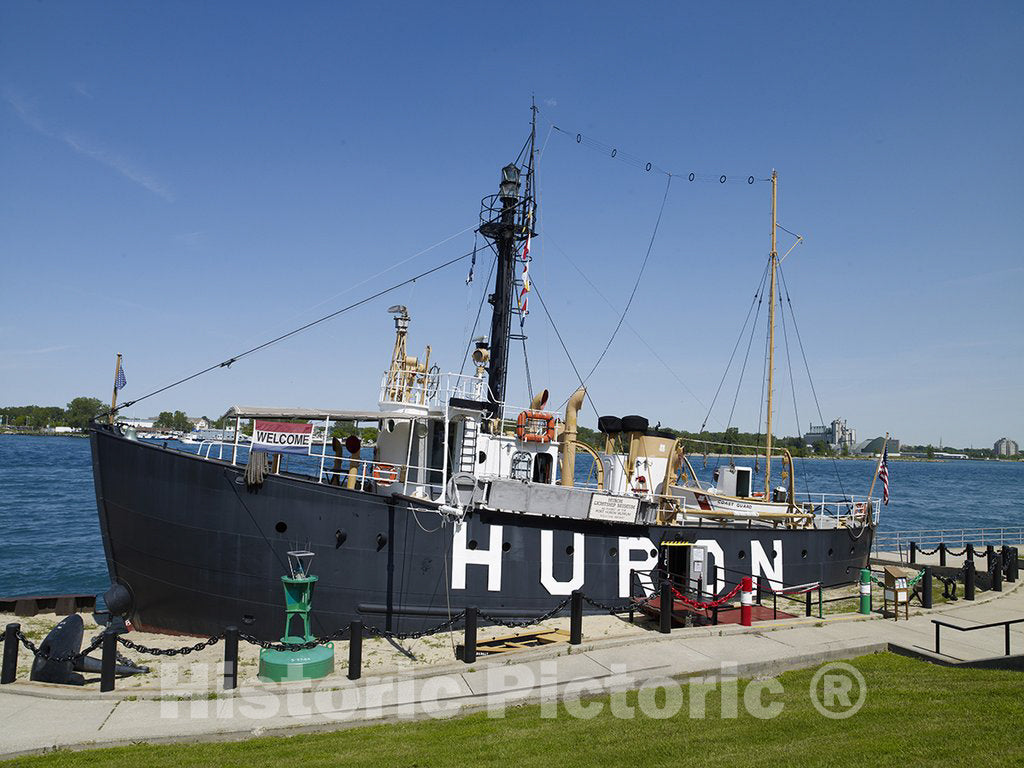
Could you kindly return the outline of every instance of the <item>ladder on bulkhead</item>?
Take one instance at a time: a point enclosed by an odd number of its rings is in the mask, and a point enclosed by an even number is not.
[[[479,425],[477,421],[473,419],[466,419],[463,423],[463,429],[459,460],[459,472],[474,472],[477,464],[477,447],[479,431]]]

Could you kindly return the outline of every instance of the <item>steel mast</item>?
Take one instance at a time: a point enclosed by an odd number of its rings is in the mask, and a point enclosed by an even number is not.
[[[777,216],[777,172],[773,169],[771,176],[771,239],[770,262],[770,295],[769,318],[768,374],[767,414],[766,429],[766,458],[765,481],[764,489],[766,498],[770,496],[771,467],[773,378],[774,368],[774,338],[775,316],[776,276],[778,260],[776,240]]]

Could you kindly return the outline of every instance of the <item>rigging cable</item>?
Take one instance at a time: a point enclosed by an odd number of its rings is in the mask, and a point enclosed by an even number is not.
[[[537,295],[545,314],[561,345],[572,368],[580,382],[580,386],[585,388],[586,397],[590,402],[596,413],[600,413],[588,390],[586,390],[584,381],[555,323],[539,290],[535,285],[533,290]]]
[[[482,311],[483,305],[487,298],[488,294],[488,287],[495,267],[497,262],[496,254],[491,264],[487,277],[484,283],[484,288],[472,330],[469,335],[466,349],[459,373],[462,375],[471,350],[473,341]]]
[[[810,386],[820,420],[824,425],[824,420],[814,385],[799,329],[787,285],[780,264],[779,267],[779,273],[781,285],[786,295],[786,300],[790,307],[790,312],[799,345],[807,374]],[[846,495],[841,478],[835,456],[832,456],[832,462],[841,493],[845,499]]]
[[[127,401],[101,414],[97,419],[104,417],[194,379],[218,368],[229,368],[234,363],[243,358],[302,332],[360,306],[451,265],[469,258],[474,252],[470,251],[382,290],[360,300],[305,324],[249,349],[226,360],[212,365],[169,384],[152,391],[133,400]]]
[[[800,426],[801,422],[799,418],[794,377],[790,352],[788,341],[788,334],[782,302],[780,295],[779,310],[783,332],[787,363],[789,374],[796,424],[796,428],[797,438],[800,439]],[[811,498],[806,472],[802,471],[802,475],[808,500]],[[801,469],[805,469],[805,463],[801,459]]]

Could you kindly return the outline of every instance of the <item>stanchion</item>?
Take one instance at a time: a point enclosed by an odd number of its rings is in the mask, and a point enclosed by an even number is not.
[[[20,623],[10,623],[6,625],[3,651],[2,668],[0,671],[0,684],[9,684],[14,682],[16,678],[18,653],[19,649],[19,641],[18,634],[21,628]]]
[[[933,576],[931,566],[925,566],[922,581],[922,606],[927,609],[933,608],[933,596],[932,591],[933,587],[932,580]]]
[[[991,571],[991,579],[993,592],[1002,592],[1003,573],[998,556]]]
[[[909,548],[909,564],[916,564],[917,546],[916,542],[911,541]]]
[[[968,543],[966,546],[966,562],[973,562],[975,554],[975,551],[973,543]]]
[[[1016,547],[1010,547],[1010,559],[1008,581],[1015,582],[1019,579],[1019,549]]]
[[[477,607],[467,607],[465,613],[465,624],[463,654],[463,662],[467,664],[475,663],[476,659],[477,611]]]
[[[570,645],[579,645],[582,641],[583,598],[583,593],[578,590],[574,590],[571,595],[570,639],[569,640]]]
[[[759,577],[756,581],[756,593],[755,600],[758,606],[762,606],[762,584]]]
[[[992,545],[988,545],[986,552],[986,569],[990,574],[996,566],[997,556]]]
[[[361,621],[356,620],[350,623],[349,636],[349,656],[347,676],[349,680],[358,680],[361,676],[363,625]]]
[[[223,686],[225,690],[231,690],[237,688],[238,662],[238,639],[239,631],[236,626],[228,626],[225,631],[224,658],[224,677]]]
[[[812,595],[810,591],[805,592],[805,617],[812,617]]]
[[[671,631],[674,602],[671,585],[668,579],[663,579],[660,585],[659,604],[659,631],[664,634],[669,634]]]
[[[740,595],[741,601],[741,626],[751,627],[752,623],[752,595],[753,589],[752,578],[744,576],[741,581],[741,590]]]
[[[114,690],[115,686],[115,675],[116,653],[117,636],[113,632],[107,631],[104,635],[102,641],[101,674],[100,692],[106,692]]]
[[[866,568],[862,568],[860,572],[860,613],[863,615],[869,615],[871,612],[871,603],[872,599],[871,592],[871,576],[870,569]]]
[[[972,601],[975,600],[976,576],[976,569],[972,560],[968,560],[965,564],[964,587],[964,599]]]
[[[946,567],[947,563],[947,552],[945,543],[939,543],[939,565],[942,567]]]
[[[630,599],[629,610],[629,621],[632,625],[634,622],[634,615],[635,613],[634,608],[635,604],[633,598],[633,587],[635,576],[635,569],[631,568],[629,572],[629,595]]]

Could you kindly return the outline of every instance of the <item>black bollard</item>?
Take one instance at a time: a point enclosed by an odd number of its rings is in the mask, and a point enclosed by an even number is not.
[[[583,598],[583,593],[578,590],[573,590],[571,597],[570,637],[569,641],[570,645],[579,645],[582,641]]]
[[[712,609],[712,625],[717,626],[719,622],[719,606],[715,605]]]
[[[362,622],[357,620],[350,623],[349,638],[349,656],[347,676],[349,680],[358,680],[361,676],[361,664],[362,648],[363,626]]]
[[[1010,547],[1010,557],[1008,581],[1015,582],[1019,579],[1019,551],[1017,547]]]
[[[668,635],[671,631],[674,602],[671,585],[667,578],[661,581],[660,590],[659,611],[660,627],[660,632]]]
[[[990,574],[998,565],[998,556],[995,552],[993,546],[989,545],[986,551],[986,569]]]
[[[228,626],[225,631],[224,660],[224,679],[223,686],[225,690],[231,690],[237,688],[238,668],[238,639],[239,631],[236,626]]]
[[[462,661],[468,664],[475,663],[476,659],[477,621],[477,607],[467,607],[465,613],[465,625],[463,655]]]
[[[100,691],[105,692],[114,690],[115,686],[115,676],[116,654],[117,635],[112,632],[106,632],[102,638],[101,676]]]
[[[1011,548],[1007,545],[1003,545],[1001,548],[1001,564],[1004,574],[1004,580],[1008,582],[1010,581],[1011,571],[1010,565],[1012,552]]]
[[[972,560],[968,560],[965,564],[964,583],[964,599],[972,601],[975,600],[976,574],[975,566]]]
[[[805,615],[809,618],[812,614],[812,592],[813,591],[809,590],[805,593],[806,599]]]
[[[6,625],[3,652],[2,669],[0,669],[0,684],[9,684],[14,682],[16,678],[19,643],[18,633],[20,632],[20,623],[11,623]]]
[[[762,584],[759,577],[756,581],[756,604],[760,606],[762,603]]]
[[[966,558],[967,562],[973,562],[975,554],[974,546],[971,542],[966,545]]]
[[[933,608],[933,578],[931,566],[924,566],[924,574],[922,578],[922,606],[927,609]]]
[[[946,567],[947,563],[947,556],[946,547],[945,543],[939,543],[939,565],[942,567]]]
[[[991,574],[992,590],[998,592],[1002,592],[1003,572],[997,555]]]
[[[909,564],[916,564],[917,546],[916,542],[911,541],[909,547]]]

